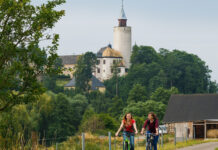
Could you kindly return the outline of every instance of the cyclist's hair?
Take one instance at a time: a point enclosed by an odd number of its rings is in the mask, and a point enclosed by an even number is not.
[[[156,120],[157,120],[157,118],[154,112],[149,112],[148,114],[152,115],[153,119]]]
[[[127,117],[125,117],[129,114],[131,115],[131,121],[133,119],[132,114],[130,113],[126,113],[123,118],[124,122],[124,125],[126,125],[127,121]],[[131,125],[132,123],[130,120]]]

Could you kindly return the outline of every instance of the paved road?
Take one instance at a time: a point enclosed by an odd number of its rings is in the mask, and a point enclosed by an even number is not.
[[[212,142],[210,143],[206,143],[193,146],[187,147],[188,148],[177,149],[180,150],[215,150],[215,148],[218,148],[218,142]]]

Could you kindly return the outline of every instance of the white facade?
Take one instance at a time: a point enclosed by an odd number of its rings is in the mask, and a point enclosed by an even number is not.
[[[120,61],[123,59],[121,58],[112,57],[110,58],[98,58],[97,61],[98,59],[98,64],[96,66],[95,76],[100,80],[103,81],[109,79],[113,76],[113,70],[112,68],[115,62],[116,61]],[[121,76],[125,75],[125,67],[123,66],[119,67],[118,67],[120,71],[119,74],[119,76]]]
[[[130,66],[130,60],[132,48],[132,38],[131,27],[124,27],[116,26],[118,27],[114,27],[114,46],[113,48],[121,53],[123,57],[126,69],[127,68],[131,67]]]

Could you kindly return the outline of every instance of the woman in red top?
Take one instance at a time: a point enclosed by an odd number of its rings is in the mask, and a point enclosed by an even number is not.
[[[136,135],[138,132],[136,125],[136,123],[134,119],[132,117],[131,113],[127,113],[124,117],[121,123],[120,127],[116,133],[116,136],[118,136],[120,131],[124,128],[123,137],[123,141],[125,141],[125,139],[128,137],[126,136],[130,137],[130,150],[134,150],[134,130]],[[124,146],[124,142],[123,143]]]

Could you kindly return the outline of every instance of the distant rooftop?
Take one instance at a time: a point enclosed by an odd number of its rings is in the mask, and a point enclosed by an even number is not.
[[[79,56],[81,55],[61,55],[63,56],[58,56],[61,58],[62,62],[63,65],[72,64],[76,64],[77,61]]]
[[[94,76],[93,75],[91,79],[92,83],[91,90],[97,90],[99,86],[100,87],[105,87],[103,83],[98,79]],[[75,87],[76,85],[76,81],[74,77],[73,78],[70,82],[63,86],[66,87]]]
[[[218,120],[218,94],[192,94],[186,95],[181,94],[177,95],[172,95],[169,101],[166,112],[164,117],[163,122],[167,123],[180,122],[187,122],[209,120]]]
[[[114,58],[122,58],[122,56],[120,52],[113,49],[111,45],[110,44],[106,47],[104,47],[100,49],[97,53],[97,57],[101,57]]]

